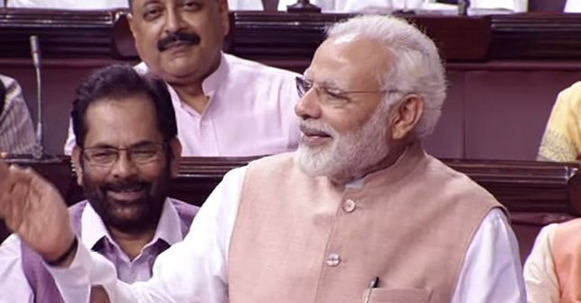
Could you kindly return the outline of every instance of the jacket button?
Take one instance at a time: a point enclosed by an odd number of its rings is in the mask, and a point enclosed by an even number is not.
[[[332,253],[327,256],[326,263],[330,266],[334,267],[338,265],[341,261],[340,257],[339,255],[335,253]]]
[[[348,213],[350,213],[354,211],[357,205],[356,206],[356,202],[350,199],[347,199],[343,204],[343,210]]]

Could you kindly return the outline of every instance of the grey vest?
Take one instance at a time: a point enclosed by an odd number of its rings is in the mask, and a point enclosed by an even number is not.
[[[35,252],[21,241],[22,263],[24,273],[33,292],[35,303],[65,303],[58,290],[57,286],[50,273],[44,268],[42,257]],[[190,226],[199,208],[195,206],[173,199],[169,199],[175,208],[181,220],[181,229],[183,235],[187,234]],[[82,201],[70,207],[69,212],[73,229],[79,238],[82,228],[81,216],[88,202]],[[105,253],[104,256],[111,261],[113,260],[113,255]],[[159,254],[169,247],[166,245],[165,247],[159,250]]]

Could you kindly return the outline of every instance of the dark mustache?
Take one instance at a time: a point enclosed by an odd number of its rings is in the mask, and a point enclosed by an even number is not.
[[[158,51],[162,52],[168,49],[168,44],[175,42],[183,42],[192,45],[199,44],[201,39],[198,34],[192,33],[176,32],[178,33],[173,33],[167,36],[158,41],[157,45]]]
[[[122,191],[132,189],[141,189],[146,188],[149,184],[148,182],[138,181],[119,181],[115,182],[109,182],[103,185],[104,190],[111,191]]]

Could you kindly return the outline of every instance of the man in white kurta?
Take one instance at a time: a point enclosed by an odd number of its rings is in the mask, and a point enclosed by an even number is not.
[[[178,0],[149,1],[143,0],[132,0],[132,8],[128,18],[138,53],[143,62],[137,68],[157,75],[167,83],[170,89],[178,123],[178,136],[183,146],[182,156],[258,156],[296,150],[299,138],[298,121],[294,115],[293,108],[298,100],[294,79],[297,74],[222,53],[223,39],[229,31],[228,1],[224,0],[199,0],[191,3]],[[64,153],[69,155],[74,144],[74,137],[70,129]]]
[[[404,21],[391,16],[362,16],[337,25],[329,30],[327,39],[318,49],[309,68],[296,82],[302,98],[295,110],[300,119],[302,135],[299,150],[295,153],[264,158],[227,174],[203,206],[184,241],[173,246],[156,261],[152,280],[130,286],[116,281],[114,269],[74,240],[73,234],[62,224],[61,199],[32,173],[0,167],[11,176],[0,185],[8,198],[0,201],[0,213],[11,226],[21,226],[20,236],[38,250],[47,261],[58,260],[63,262],[49,268],[68,302],[88,302],[91,293],[105,295],[113,302],[251,302],[255,303],[278,302],[382,302],[487,303],[491,302],[524,303],[525,297],[517,243],[502,207],[490,194],[463,175],[453,171],[423,151],[420,141],[433,130],[440,114],[445,95],[444,70],[434,43],[418,30]],[[49,213],[52,229],[42,231],[47,243],[36,238],[39,212],[28,211],[24,217],[10,214],[28,210],[32,204]],[[44,192],[42,201],[22,194],[18,188]]]
[[[298,121],[294,114],[294,106],[298,100],[295,81],[296,74],[264,65],[227,54],[222,54],[219,67],[202,81],[202,88],[209,101],[204,111],[200,113],[183,101],[172,87],[168,85],[178,124],[178,137],[182,144],[182,156],[251,156],[273,154],[295,150],[300,136]],[[70,154],[76,142],[70,126],[69,133],[65,148],[65,154]],[[142,63],[136,67],[145,73],[149,68]]]
[[[446,8],[444,5],[439,5],[433,0],[311,0],[310,3],[317,5],[321,8],[323,12],[334,13],[349,13],[361,11],[371,8],[383,8],[397,10],[440,10]],[[528,0],[470,0],[470,8],[478,10],[492,10],[496,11],[503,10],[510,12],[526,12],[528,9]],[[282,11],[286,11],[288,5],[296,4],[296,0],[279,0],[279,4],[278,9]],[[579,1],[577,0],[568,0],[571,1]],[[452,7],[448,7],[448,10]]]

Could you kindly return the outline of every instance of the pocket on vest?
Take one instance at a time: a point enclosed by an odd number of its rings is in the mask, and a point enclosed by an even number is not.
[[[373,288],[371,291],[369,303],[405,303],[428,302],[431,294],[431,290],[425,289],[401,289],[379,288]],[[363,296],[363,300],[367,297],[369,289],[365,289]]]

